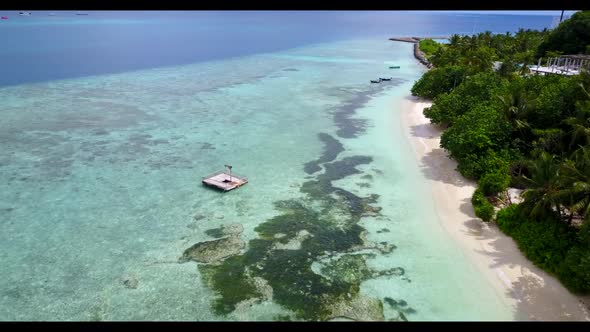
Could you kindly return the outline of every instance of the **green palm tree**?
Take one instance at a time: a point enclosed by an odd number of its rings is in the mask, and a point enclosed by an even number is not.
[[[490,48],[486,47],[480,47],[474,48],[470,47],[466,48],[465,52],[463,55],[461,64],[471,67],[474,73],[492,70],[492,65],[495,55],[494,51]]]
[[[490,31],[486,31],[482,33],[480,33],[480,35],[481,43],[486,46],[488,47],[492,47],[492,43],[493,37],[492,33]]]
[[[461,41],[461,37],[457,34],[453,34],[449,40],[449,46],[452,47],[457,47],[460,45]]]
[[[534,55],[533,51],[527,51],[522,53],[521,59],[522,65],[520,68],[519,75],[523,75],[529,72],[529,68],[528,66],[534,63]]]
[[[478,40],[477,36],[475,36],[471,37],[467,36],[468,40],[467,38],[465,46],[466,51],[470,51],[472,52],[476,51],[479,45],[478,44]]]
[[[534,107],[534,99],[530,97],[523,89],[510,89],[510,92],[504,95],[496,96],[501,102],[501,110],[504,116],[505,120],[511,124],[513,128],[515,128],[520,131],[526,129],[530,129],[530,125],[526,120],[527,116]]]
[[[590,209],[590,150],[586,147],[581,147],[573,153],[571,159],[567,160],[561,165],[560,174],[561,189],[557,192],[555,196],[562,204],[568,208],[569,212],[568,224],[571,224],[575,213],[579,214],[583,218],[589,215]]]
[[[563,122],[571,127],[570,136],[571,134],[571,139],[569,145],[570,149],[577,144],[590,145],[590,100],[580,101],[576,102],[576,116],[565,119]],[[590,93],[587,91],[582,83],[580,83],[580,86],[584,92],[588,97],[590,99]]]
[[[524,200],[522,204],[525,211],[533,218],[546,216],[553,211],[557,211],[561,214],[558,197],[560,188],[559,177],[559,165],[555,157],[544,151],[540,153],[539,157],[530,164],[529,169],[531,174],[530,178],[523,175],[523,178],[528,187],[523,193]]]
[[[582,143],[586,145],[590,144],[590,113],[581,111],[578,111],[575,117],[571,117],[563,121],[564,123],[568,125],[572,128],[570,132],[571,138],[569,145],[570,149],[578,143]]]

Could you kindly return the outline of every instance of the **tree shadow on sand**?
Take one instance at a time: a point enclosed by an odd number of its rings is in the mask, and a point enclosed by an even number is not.
[[[431,139],[435,139],[438,135],[437,133],[433,133],[432,130],[432,125],[428,123],[424,123],[424,124],[415,125],[410,127],[411,133],[412,136],[415,137]]]
[[[528,261],[520,251],[512,238],[503,234],[494,222],[485,223],[475,216],[470,199],[464,199],[460,208],[462,212],[471,218],[463,223],[467,229],[464,233],[474,237],[479,241],[483,241],[491,249],[487,250],[473,249],[477,253],[491,257],[493,262],[489,265],[489,269],[496,269],[504,266],[513,269],[517,268],[526,273],[511,283],[511,288],[506,291],[507,296],[516,300],[514,320],[580,320],[582,313],[571,313],[573,308],[559,302],[557,295],[564,291],[563,286],[555,279]],[[580,302],[580,308],[584,305]]]
[[[488,241],[493,239],[493,241],[489,243],[496,252],[489,252],[481,250],[474,250],[478,253],[493,257],[494,262],[489,268],[497,268],[506,265],[512,268],[516,266],[515,263],[507,253],[507,248],[513,248],[517,250],[515,242],[510,237],[506,236],[500,231],[495,223],[486,223],[477,217],[476,216],[471,202],[469,198],[466,198],[461,205],[460,210],[466,215],[470,217],[470,219],[465,221],[464,224],[468,230],[463,233],[476,237],[477,241]]]
[[[464,178],[456,173],[456,162],[450,158],[445,150],[441,148],[437,148],[432,150],[422,157],[420,167],[422,172],[428,179],[445,183],[460,187],[474,184],[474,182]]]
[[[446,127],[437,124],[427,123],[424,123],[411,126],[410,127],[412,137],[417,137],[431,139],[435,139],[439,138],[442,134]]]

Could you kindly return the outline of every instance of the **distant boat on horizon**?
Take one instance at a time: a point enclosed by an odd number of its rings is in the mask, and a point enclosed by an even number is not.
[[[53,13],[50,13],[47,15],[51,16],[55,16],[57,14]]]
[[[32,15],[31,12],[19,12],[19,15],[22,16],[30,16]]]
[[[88,13],[80,12],[76,12],[76,15],[80,16],[85,15],[90,15]]]

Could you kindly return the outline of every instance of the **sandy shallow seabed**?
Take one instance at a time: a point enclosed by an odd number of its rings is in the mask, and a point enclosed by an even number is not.
[[[483,222],[475,216],[470,200],[477,184],[462,177],[455,169],[457,165],[440,146],[441,129],[432,125],[422,112],[425,107],[429,107],[432,103],[412,97],[406,97],[401,103],[402,128],[415,153],[420,169],[431,185],[433,197],[442,226],[460,246],[468,257],[487,279],[496,292],[505,294],[502,298],[515,309],[515,320],[583,320],[590,321],[589,297],[581,297],[573,295],[554,277],[535,266],[520,252],[512,239],[501,232],[495,224]]]

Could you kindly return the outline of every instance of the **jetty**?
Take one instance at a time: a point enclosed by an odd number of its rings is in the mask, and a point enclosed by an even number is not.
[[[430,36],[426,37],[397,37],[389,38],[389,40],[396,41],[406,42],[413,43],[418,43],[420,40],[425,39],[450,39],[450,36]]]
[[[450,39],[450,36],[431,36],[427,37],[397,37],[389,38],[389,40],[394,41],[413,43],[414,45],[414,55],[417,60],[428,68],[432,68],[432,64],[427,60],[426,56],[419,48],[419,44],[420,40],[425,39]]]
[[[207,186],[215,188],[221,190],[225,192],[232,190],[241,186],[247,183],[248,179],[245,177],[231,172],[232,165],[225,165],[226,169],[218,171],[214,173],[208,175],[202,178],[202,183]]]

